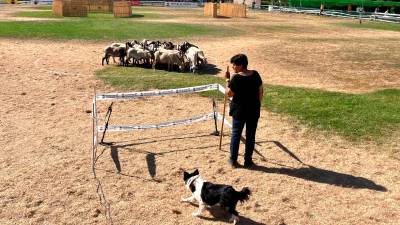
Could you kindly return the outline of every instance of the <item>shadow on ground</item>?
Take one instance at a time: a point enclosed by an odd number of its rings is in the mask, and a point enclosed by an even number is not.
[[[216,75],[220,73],[221,72],[221,68],[220,70],[216,65],[212,64],[207,64],[203,66],[198,72],[198,74],[203,75]]]
[[[269,142],[274,144],[293,159],[300,163],[302,166],[298,168],[283,165],[278,163],[274,163],[262,155],[259,150],[255,149],[255,153],[261,157],[262,161],[278,165],[280,167],[267,167],[260,165],[255,165],[250,169],[267,173],[272,173],[286,175],[310,181],[338,186],[346,188],[367,189],[384,192],[388,191],[384,186],[377,184],[373,181],[363,177],[357,177],[352,175],[319,168],[304,163],[289,149],[279,141],[274,140],[272,141],[262,141],[265,142]],[[111,157],[116,167],[117,172],[121,174],[121,166],[118,154],[119,149],[134,150],[129,147],[137,145],[166,141],[170,141],[184,139],[190,139],[208,136],[210,134],[204,134],[194,133],[187,136],[173,137],[175,136],[156,137],[145,140],[143,139],[138,142],[123,144],[118,145],[114,143],[107,144],[110,148]],[[188,150],[209,148],[212,147],[216,147],[216,145],[209,145],[205,146],[201,146],[192,148],[176,149],[157,153],[146,151],[142,151],[138,149],[133,149],[137,152],[141,152],[146,154],[146,159],[148,171],[153,180],[156,175],[156,157],[175,152],[187,151]],[[262,142],[258,142],[259,147]]]
[[[145,16],[146,15],[140,14],[131,14],[133,15],[129,16],[129,18],[141,18]]]
[[[258,165],[253,167],[252,170],[255,170],[267,173],[281,174],[303,179],[320,183],[323,183],[342,187],[347,188],[368,189],[378,191],[386,192],[388,190],[383,186],[379,185],[372,181],[368,179],[362,177],[358,177],[351,175],[332,171],[318,168],[311,166],[299,168],[280,168],[266,167]]]
[[[218,205],[213,205],[215,206],[207,206],[205,209],[210,213],[211,217],[204,216],[205,212],[203,212],[203,215],[199,216],[199,218],[204,220],[222,223],[232,224],[233,223],[229,221],[231,217],[231,214],[225,211]],[[236,224],[251,225],[267,225],[264,223],[258,222],[246,217],[242,215],[239,215],[239,222]],[[188,203],[191,205],[197,208],[195,209],[197,210],[198,205],[194,203]],[[282,225],[284,224],[279,224]]]
[[[145,154],[145,157],[149,174],[153,180],[156,175],[156,157],[172,153],[181,152],[190,150],[210,148],[215,148],[219,147],[216,144],[199,146],[197,147],[191,147],[179,149],[174,149],[165,151],[157,152],[144,151],[133,147],[140,145],[168,141],[175,141],[185,139],[194,139],[202,137],[207,137],[213,134],[197,133],[190,133],[185,136],[179,135],[167,135],[158,137],[148,138],[144,138],[139,140],[135,140],[122,142],[118,144],[113,142],[104,142],[100,145],[110,148],[110,155],[115,165],[116,172],[121,175],[131,177],[137,177],[127,174],[121,173],[122,171],[121,165],[119,157],[119,151],[124,150],[133,151]]]
[[[270,142],[274,144],[281,150],[287,154],[303,166],[299,168],[288,167],[284,165],[278,164],[281,167],[266,167],[259,165],[257,165],[251,168],[253,170],[259,171],[267,173],[272,173],[286,175],[307,180],[322,183],[338,186],[346,188],[368,189],[378,191],[386,192],[387,190],[384,186],[376,184],[375,182],[366,178],[353,176],[353,175],[342,173],[337,172],[319,168],[303,163],[294,153],[279,141],[274,140],[272,141],[263,141],[266,142]],[[256,151],[257,154],[261,155],[264,160],[266,158],[258,152],[260,151]],[[261,142],[258,142],[258,146]]]
[[[213,217],[210,217],[200,216],[200,218],[205,220],[217,222],[223,222],[229,224],[233,224],[229,220],[231,216],[229,213],[227,213],[220,208],[221,207],[215,206],[217,207],[212,207],[208,209],[208,210],[212,216]],[[239,215],[239,222],[236,224],[251,225],[267,225],[264,223],[258,222],[246,217],[242,215]]]

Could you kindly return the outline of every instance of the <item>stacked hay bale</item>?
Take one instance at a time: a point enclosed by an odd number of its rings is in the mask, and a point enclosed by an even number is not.
[[[114,17],[131,17],[132,13],[131,6],[129,1],[114,1],[113,9],[114,15]]]
[[[113,0],[89,0],[89,12],[97,12],[108,13],[112,13],[113,11]]]
[[[65,6],[62,0],[53,0],[52,7],[52,9],[53,15],[58,16],[64,16],[65,13],[64,12],[66,11]]]
[[[86,17],[88,12],[88,1],[86,0],[53,0],[52,9],[55,16],[76,17]]]
[[[229,17],[246,17],[246,6],[243,4],[225,3],[221,3],[220,6],[220,10],[219,14],[220,16]]]
[[[210,16],[216,18],[218,16],[217,11],[217,4],[215,3],[205,3],[204,6],[204,15],[206,16]]]

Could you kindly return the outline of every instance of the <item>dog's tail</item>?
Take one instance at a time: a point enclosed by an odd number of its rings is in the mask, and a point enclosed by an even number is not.
[[[249,188],[248,187],[244,187],[240,192],[236,192],[235,194],[238,201],[243,202],[249,199],[249,198],[251,194],[251,192]]]

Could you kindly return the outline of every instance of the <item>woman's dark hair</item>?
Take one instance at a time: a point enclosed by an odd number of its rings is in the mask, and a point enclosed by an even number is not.
[[[238,66],[242,66],[245,69],[247,69],[248,64],[248,60],[246,55],[244,54],[238,54],[234,56],[233,56],[230,61],[233,65],[234,64]]]

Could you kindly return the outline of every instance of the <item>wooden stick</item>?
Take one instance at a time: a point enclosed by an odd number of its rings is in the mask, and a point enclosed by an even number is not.
[[[223,131],[224,125],[225,113],[226,109],[225,111],[227,99],[227,93],[226,95],[225,93],[224,98],[223,113],[221,125],[220,141],[219,144],[219,150],[221,150],[222,141]]]
[[[221,150],[222,142],[223,131],[224,125],[226,104],[228,97],[226,92],[224,95],[223,115],[222,118],[221,128],[220,139],[219,146],[219,150]],[[226,81],[228,82],[230,78],[229,67],[228,65],[226,71],[225,76],[226,80],[227,79]]]

